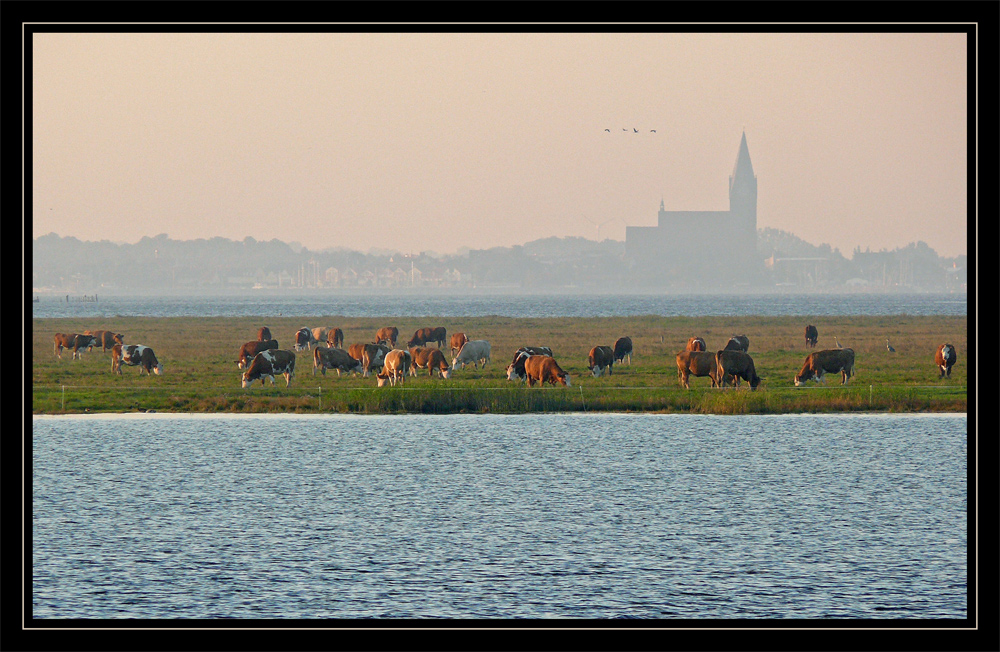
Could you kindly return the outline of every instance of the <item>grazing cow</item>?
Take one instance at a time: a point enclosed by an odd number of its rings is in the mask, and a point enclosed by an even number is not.
[[[815,326],[810,324],[805,327],[805,342],[807,347],[815,348],[818,338],[818,332]]]
[[[339,378],[342,372],[355,373],[363,373],[363,362],[354,358],[347,352],[342,349],[336,348],[330,348],[316,347],[313,351],[313,376],[318,368],[325,377],[325,369],[336,369]]]
[[[797,387],[803,385],[807,381],[811,379],[817,382],[825,382],[824,373],[842,373],[842,384],[846,384],[854,372],[855,355],[853,349],[843,348],[817,351],[808,355],[800,372],[794,376],[794,383]]]
[[[623,362],[627,356],[629,365],[631,361],[631,356],[633,349],[631,337],[625,336],[618,339],[615,343],[613,349],[615,362]]]
[[[413,338],[407,342],[407,347],[411,348],[418,346],[423,346],[431,342],[435,342],[440,349],[447,337],[445,327],[438,327],[436,328],[421,328],[415,331]]]
[[[379,329],[376,333],[374,341],[375,343],[388,342],[389,346],[393,348],[396,346],[398,335],[398,328],[394,327],[384,327]]]
[[[343,348],[344,335],[342,329],[338,328],[331,328],[327,335],[326,341],[329,348]]]
[[[743,351],[727,350],[721,350],[716,353],[717,377],[719,385],[724,388],[727,384],[727,379],[732,377],[736,383],[736,379],[741,378],[749,382],[752,390],[756,390],[763,379],[757,375],[753,359]]]
[[[957,353],[954,346],[946,343],[939,346],[936,351],[935,358],[935,363],[938,367],[940,373],[939,378],[946,376],[950,378],[951,370],[957,359]]]
[[[241,382],[242,389],[248,388],[255,380],[260,379],[262,386],[265,386],[265,379],[270,380],[271,384],[275,386],[274,375],[284,375],[286,382],[286,387],[290,386],[290,382],[294,374],[296,356],[294,352],[280,349],[259,352],[242,375]]]
[[[416,346],[409,349],[412,360],[412,365],[410,368],[410,374],[416,376],[417,369],[428,369],[428,375],[432,376],[435,369],[439,370],[441,378],[445,379],[449,377],[450,369],[444,356],[440,349]]]
[[[450,340],[450,345],[453,356],[456,356],[464,344],[469,341],[468,337],[463,331],[458,333],[452,333]]]
[[[94,336],[95,340],[94,346],[101,346],[103,353],[112,349],[115,344],[123,344],[124,340],[123,335],[114,333],[114,332],[105,330],[91,331],[87,330],[82,334]],[[88,347],[88,352],[93,348]]]
[[[686,389],[690,389],[689,380],[690,376],[702,377],[706,376],[710,377],[712,387],[718,386],[717,377],[718,367],[715,354],[707,351],[700,351],[686,350],[678,353],[676,357],[679,379],[681,383]]]
[[[587,367],[595,377],[599,377],[607,368],[608,375],[612,375],[615,360],[614,351],[611,347],[599,345],[592,348],[589,354]]]
[[[117,344],[111,349],[112,371],[122,376],[121,365],[140,366],[139,375],[145,370],[148,375],[161,375],[163,371],[163,366],[157,359],[152,348],[142,345],[127,345]]]
[[[398,382],[402,385],[405,381],[405,377],[411,368],[412,362],[412,358],[409,351],[400,349],[394,349],[385,355],[383,372],[377,375],[377,387],[382,387],[388,382],[392,387]]]
[[[485,367],[486,363],[490,361],[491,357],[491,346],[489,342],[485,340],[472,340],[466,342],[461,348],[457,355],[453,359],[452,366],[452,370],[463,367],[471,362],[477,370],[480,363]]]
[[[526,380],[526,375],[524,371],[524,361],[530,355],[546,355],[552,358],[552,353],[550,347],[543,347],[521,346],[515,353],[511,363],[507,368],[507,376],[508,380]]]
[[[272,339],[271,333],[268,327],[264,326],[259,329],[257,336],[258,341],[264,341]]]
[[[707,351],[707,347],[706,343],[704,339],[700,337],[691,337],[688,341],[686,347],[686,351]]]
[[[741,351],[745,353],[748,351],[749,345],[748,337],[744,335],[733,335],[723,350],[732,351]]]
[[[303,327],[296,332],[294,338],[294,350],[297,351],[309,350],[312,344],[316,342],[311,330],[309,328]]]
[[[63,348],[73,351],[72,359],[76,359],[82,355],[82,350],[91,348],[99,344],[93,335],[78,334],[74,333],[70,334],[56,333],[54,337],[54,344],[55,352],[60,359]]]
[[[524,369],[527,380],[528,387],[534,386],[536,381],[541,385],[548,382],[554,385],[558,382],[567,387],[571,386],[570,376],[558,365],[553,357],[542,355],[529,355],[525,360],[524,365]]]
[[[312,340],[318,347],[320,343],[327,343],[329,334],[333,329],[333,327],[316,327],[311,330]]]
[[[348,355],[362,363],[362,376],[367,377],[372,370],[383,367],[384,361],[384,356],[392,350],[388,346],[375,343],[357,343],[351,345],[348,349]]]
[[[265,350],[278,349],[278,341],[273,339],[264,341],[251,341],[247,342],[242,345],[238,354],[236,362],[241,370],[247,366],[258,353]]]

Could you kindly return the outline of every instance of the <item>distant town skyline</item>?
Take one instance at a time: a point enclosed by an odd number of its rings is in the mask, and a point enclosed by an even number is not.
[[[182,24],[162,33],[35,33],[32,40],[31,223],[33,238],[46,234],[129,243],[164,233],[174,239],[223,238],[294,241],[314,250],[335,247],[441,253],[516,245],[547,237],[625,238],[626,226],[656,226],[661,199],[668,211],[727,210],[727,180],[743,132],[748,142],[759,187],[757,227],[785,230],[813,244],[826,243],[849,256],[854,249],[889,250],[922,240],[943,257],[968,254],[968,38],[960,24],[921,34],[886,25],[883,33],[686,33],[664,24],[660,33],[346,33],[245,33],[227,24],[215,33],[186,33]]]

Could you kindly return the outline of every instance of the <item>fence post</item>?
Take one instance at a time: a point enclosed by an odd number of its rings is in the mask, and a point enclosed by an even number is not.
[[[586,408],[582,385],[579,386],[580,390],[581,398],[583,404],[583,408],[586,413]]]
[[[65,385],[62,385],[62,411],[65,411]]]
[[[322,408],[321,405],[321,386],[318,386],[318,409],[320,412]]]
[[[870,410],[872,407],[872,397],[873,385],[870,385],[869,405]]]

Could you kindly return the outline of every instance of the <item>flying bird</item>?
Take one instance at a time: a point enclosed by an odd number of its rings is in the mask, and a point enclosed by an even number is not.
[[[633,128],[634,133],[638,133],[638,130],[635,128]]]
[[[656,133],[656,130],[655,129],[651,129],[650,132],[652,133]]]
[[[887,349],[890,352],[895,353],[896,351],[894,347],[890,344],[888,339],[886,339],[886,343]]]
[[[611,129],[607,128],[603,131],[610,132],[610,130]]]

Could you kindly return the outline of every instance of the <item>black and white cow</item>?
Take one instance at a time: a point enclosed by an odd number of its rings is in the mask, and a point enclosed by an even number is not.
[[[148,376],[154,374],[159,375],[163,374],[163,366],[157,359],[152,348],[144,345],[129,345],[115,344],[111,351],[112,365],[112,372],[122,375],[121,367],[124,365],[140,367],[139,376],[145,370]]]
[[[284,375],[286,382],[286,387],[290,385],[290,381],[294,375],[296,356],[294,352],[281,349],[273,350],[262,351],[256,355],[248,368],[242,373],[242,388],[247,388],[255,381],[259,379],[264,387],[265,379],[270,380],[271,384],[275,384],[274,375]]]

